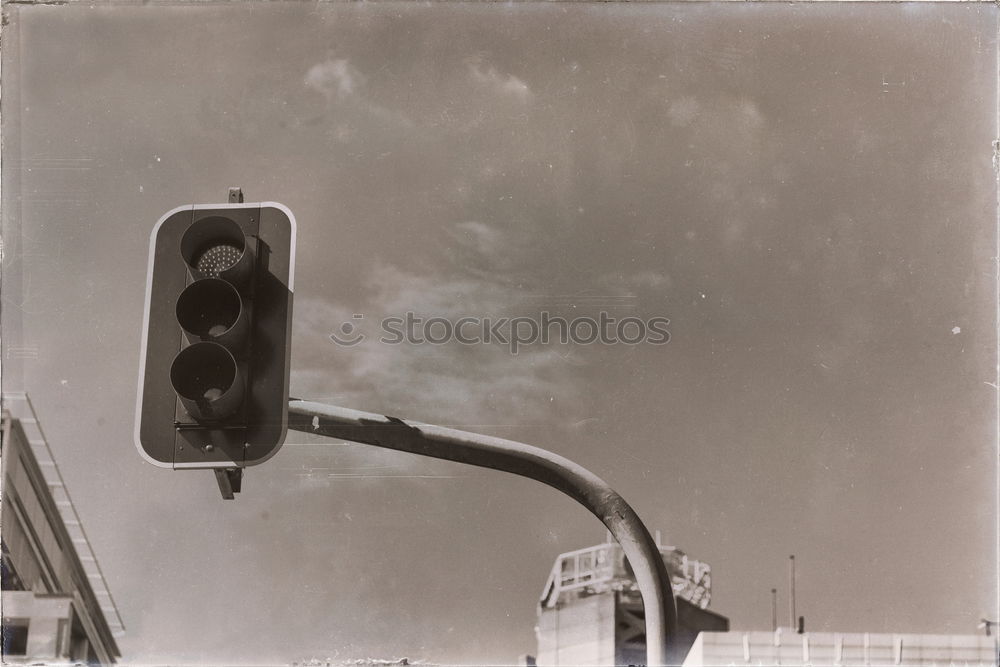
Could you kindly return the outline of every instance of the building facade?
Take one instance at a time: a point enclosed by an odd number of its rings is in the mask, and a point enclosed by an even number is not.
[[[990,667],[997,665],[997,645],[994,637],[981,635],[854,633],[807,632],[800,634],[785,628],[774,631],[702,633],[695,641],[683,663],[683,667],[704,667],[722,665],[755,665],[874,666],[905,665],[909,667],[930,666]]]
[[[31,405],[24,394],[5,394],[3,398],[2,433],[0,444],[2,459],[2,515],[0,519],[0,542],[2,546],[2,650],[4,664],[68,662],[92,664],[113,664],[120,654],[115,640],[124,630],[121,620]]]

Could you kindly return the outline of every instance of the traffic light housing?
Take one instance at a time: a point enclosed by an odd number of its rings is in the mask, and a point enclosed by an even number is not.
[[[231,471],[264,462],[278,451],[286,435],[290,353],[295,237],[295,216],[282,204],[269,202],[182,206],[168,212],[158,222],[151,233],[134,441],[141,455],[151,464],[172,469],[211,469]]]

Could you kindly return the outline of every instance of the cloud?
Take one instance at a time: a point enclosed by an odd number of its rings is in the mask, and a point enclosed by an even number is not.
[[[535,424],[550,412],[549,404],[557,399],[563,401],[576,393],[569,375],[572,369],[553,347],[526,347],[513,356],[505,344],[464,345],[453,340],[442,345],[387,344],[379,341],[384,335],[377,315],[360,327],[368,339],[352,347],[336,347],[328,337],[344,319],[344,308],[321,299],[307,299],[295,307],[313,312],[313,328],[300,332],[309,347],[325,346],[330,349],[312,355],[313,361],[293,374],[294,390],[305,396],[333,398],[352,408],[393,414],[425,421],[439,420],[453,424],[474,425],[507,423]],[[467,312],[473,317],[506,308],[509,294],[478,283],[437,283],[425,277],[383,268],[382,293],[376,299],[373,308],[402,317],[409,311],[422,318],[441,317],[453,321]]]
[[[532,97],[532,92],[527,84],[519,78],[511,74],[502,74],[493,66],[484,67],[481,57],[474,57],[467,62],[469,71],[474,81],[500,95],[517,99],[523,102],[529,101]]]
[[[499,249],[503,242],[503,238],[500,232],[492,226],[476,221],[469,221],[456,224],[454,229],[458,232],[457,237],[461,243],[465,244],[481,254],[492,255]]]
[[[329,107],[335,106],[341,111],[353,109],[363,114],[388,124],[408,128],[413,126],[413,122],[403,113],[386,107],[372,99],[368,86],[368,78],[346,59],[330,58],[311,67],[305,75],[303,82],[306,87],[323,95]],[[357,130],[351,123],[339,122],[330,131],[331,136],[337,143],[346,143],[352,140]]]
[[[337,100],[342,100],[358,93],[365,83],[365,79],[361,72],[345,59],[329,59],[311,67],[306,74],[304,81],[306,86],[324,95],[328,101]]]
[[[578,397],[578,365],[565,361],[566,350],[557,345],[525,345],[514,355],[503,342],[465,344],[452,340],[441,345],[381,342],[388,337],[381,323],[384,317],[404,317],[409,312],[425,321],[435,316],[454,322],[462,317],[497,318],[538,315],[524,310],[523,293],[531,277],[521,275],[522,284],[502,278],[505,271],[487,270],[511,248],[501,233],[482,222],[465,222],[454,225],[453,235],[466,241],[453,252],[456,266],[419,271],[405,270],[393,265],[375,265],[369,273],[362,319],[353,308],[318,297],[299,298],[296,303],[296,359],[301,361],[292,378],[293,392],[363,410],[381,412],[419,420],[465,426],[472,430],[484,425],[531,425],[558,419],[567,424],[580,418],[572,413]],[[339,347],[328,338],[347,321],[367,338],[352,347]],[[466,336],[482,330],[472,324]]]

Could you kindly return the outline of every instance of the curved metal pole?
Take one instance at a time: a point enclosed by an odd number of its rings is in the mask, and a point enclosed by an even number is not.
[[[647,666],[668,665],[668,651],[674,647],[676,636],[676,609],[669,575],[656,543],[634,511],[619,494],[593,473],[565,458],[545,450],[518,442],[338,407],[295,399],[289,400],[289,428],[295,430],[508,472],[542,482],[573,498],[600,519],[618,541],[632,567],[643,602],[646,626]]]

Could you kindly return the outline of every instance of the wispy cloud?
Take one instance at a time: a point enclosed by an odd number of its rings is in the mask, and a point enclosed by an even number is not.
[[[381,121],[405,127],[413,127],[413,122],[403,113],[389,108],[375,101],[369,93],[367,77],[347,59],[331,57],[314,65],[306,72],[303,82],[306,87],[323,95],[329,107],[336,106],[341,109],[353,108]],[[353,129],[349,126],[339,122],[333,133],[334,138],[340,142],[349,141],[353,135]]]
[[[529,101],[532,97],[532,91],[524,81],[512,74],[504,74],[491,65],[484,65],[482,56],[476,56],[467,61],[469,72],[474,81],[500,95],[514,98],[524,102]]]
[[[344,59],[331,59],[315,65],[308,70],[304,80],[306,86],[324,95],[328,101],[341,100],[358,93],[359,89],[364,85],[365,79],[359,70]]]
[[[503,238],[500,232],[495,227],[479,221],[467,221],[455,224],[455,229],[458,233],[457,235],[461,241],[468,244],[477,251],[484,254],[492,254],[503,244]]]
[[[369,286],[362,319],[351,308],[320,298],[299,299],[296,304],[296,358],[306,361],[293,375],[293,390],[300,394],[338,401],[358,409],[387,412],[424,421],[436,420],[465,425],[530,425],[569,411],[577,392],[578,365],[567,363],[564,351],[555,346],[527,346],[512,355],[504,343],[467,345],[454,341],[441,345],[386,344],[378,340],[385,335],[379,323],[386,316],[404,316],[408,311],[421,318],[439,317],[454,321],[463,316],[500,318],[523,315],[523,288],[483,268],[496,265],[496,258],[507,253],[508,245],[502,234],[483,222],[465,222],[454,225],[454,237],[466,240],[457,248],[458,261],[469,270],[450,269],[446,280],[432,272],[418,272],[387,265],[376,265],[368,275]],[[338,347],[328,338],[344,322],[351,322],[367,339],[351,347]]]

